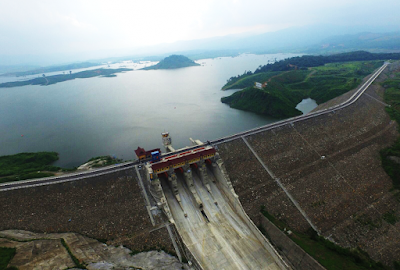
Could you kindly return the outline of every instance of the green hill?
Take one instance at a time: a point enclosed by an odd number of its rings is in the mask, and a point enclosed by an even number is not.
[[[186,67],[193,66],[199,66],[201,65],[194,62],[194,61],[182,55],[172,55],[168,57],[167,57],[162,60],[157,64],[149,67],[143,68],[144,70],[163,69],[173,69]]]
[[[298,115],[301,115],[301,112],[295,109],[296,104],[280,95],[266,91],[259,90],[252,87],[250,87],[240,91],[236,92],[230,96],[222,98],[221,101],[227,104],[233,108],[249,111],[261,114],[270,116],[276,118],[286,118]]]
[[[382,65],[384,61],[356,61],[358,62],[332,63],[321,66],[308,68],[282,71],[273,71],[259,72],[255,74],[248,74],[240,75],[237,80],[224,87],[229,89],[246,88],[222,99],[220,100],[234,108],[253,112],[277,118],[286,118],[302,114],[295,107],[302,99],[310,97],[320,104],[356,88],[360,84],[362,79],[369,74]],[[253,87],[256,81],[263,83],[268,83],[263,89],[257,89]]]
[[[300,57],[295,57],[289,58],[273,63],[258,67],[254,72],[248,71],[241,75],[235,76],[228,79],[226,84],[222,88],[222,90],[243,88],[243,80],[253,76],[253,80],[257,78],[260,81],[271,75],[265,73],[272,72],[277,72],[293,70],[307,70],[308,68],[322,66],[331,63],[338,63],[356,61],[363,61],[386,60],[390,59],[395,60],[400,60],[400,53],[372,53],[364,51],[354,51],[352,52],[328,55],[304,55]],[[234,85],[241,81],[238,85]],[[259,75],[257,77],[253,75]]]

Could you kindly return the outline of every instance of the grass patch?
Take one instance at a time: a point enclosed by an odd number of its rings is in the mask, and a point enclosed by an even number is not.
[[[383,219],[387,222],[393,225],[400,219],[395,215],[394,211],[390,211],[383,214]]]
[[[367,253],[358,248],[352,249],[343,248],[318,235],[314,230],[310,229],[307,233],[301,233],[291,230],[293,232],[289,237],[299,246],[328,270],[353,270],[376,269],[386,269],[382,263],[373,261]],[[263,205],[261,208],[261,213],[279,228],[283,231],[285,229],[290,229],[285,222],[276,218],[270,214]]]
[[[15,255],[16,254],[16,250],[17,249],[13,248],[0,247],[0,270],[5,270],[5,269],[9,270],[13,269],[13,268],[10,267],[8,269],[7,266]],[[15,269],[16,269],[15,267],[14,268]]]
[[[83,269],[87,269],[85,265],[83,264],[74,256],[69,247],[63,238],[60,239],[62,244],[69,254],[71,258],[75,264],[77,268]]]

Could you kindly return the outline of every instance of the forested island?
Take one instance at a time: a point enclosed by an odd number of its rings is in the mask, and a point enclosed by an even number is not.
[[[18,87],[28,85],[40,85],[44,86],[75,79],[78,78],[88,78],[100,76],[105,77],[116,77],[115,73],[123,72],[127,71],[131,71],[132,69],[125,68],[113,69],[107,69],[99,68],[101,69],[88,70],[75,73],[62,74],[58,75],[48,76],[43,75],[40,77],[29,80],[23,81],[8,82],[0,84],[0,88]]]
[[[149,67],[143,68],[143,70],[164,69],[173,69],[186,67],[195,66],[199,66],[201,65],[194,62],[194,61],[182,55],[172,55],[168,57],[167,57],[162,60],[157,64]]]
[[[222,90],[233,89],[244,89],[220,100],[233,108],[250,111],[261,114],[277,118],[286,118],[302,114],[294,107],[303,99],[309,97],[313,99],[319,104],[327,101],[357,87],[361,82],[362,78],[373,72],[377,68],[383,64],[382,60],[395,59],[400,59],[400,53],[377,54],[361,51],[347,53],[325,56],[309,56],[295,57],[258,67],[254,72],[246,71],[241,75],[235,77],[231,77],[223,87]],[[255,82],[259,82],[264,85],[261,90],[254,87]]]

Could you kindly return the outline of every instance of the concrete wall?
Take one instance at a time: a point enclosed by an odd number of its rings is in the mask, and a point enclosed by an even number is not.
[[[260,223],[267,232],[269,238],[273,244],[285,258],[287,262],[289,262],[293,269],[300,270],[322,270],[326,269],[322,266],[289,238],[289,237],[278,228],[265,217],[260,214]]]
[[[188,261],[189,262],[190,260],[190,266],[194,269],[198,270],[202,270],[202,268],[199,263],[195,256],[193,255],[187,247],[187,246],[179,234],[178,230],[177,230],[175,225],[170,225],[173,227],[173,231],[176,241],[178,244],[180,250],[183,255]]]
[[[213,173],[217,180],[217,185],[219,188],[225,195],[228,199],[231,205],[235,210],[236,214],[240,216],[249,229],[250,229],[260,242],[271,255],[274,259],[278,266],[282,269],[290,269],[290,266],[284,262],[284,261],[264,235],[260,232],[256,226],[246,213],[243,208],[239,200],[237,195],[232,188],[229,177],[225,172],[225,169],[222,163],[216,163],[218,164],[213,164],[212,169]]]

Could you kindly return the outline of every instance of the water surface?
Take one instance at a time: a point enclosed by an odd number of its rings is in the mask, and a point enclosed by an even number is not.
[[[171,70],[151,70],[147,71],[137,70],[124,73],[118,73],[117,77],[107,78],[100,77],[74,80],[47,86],[28,86],[0,89],[0,155],[14,154],[20,152],[55,151],[61,155],[56,165],[70,167],[80,165],[91,157],[103,155],[114,155],[125,160],[134,159],[134,149],[140,146],[146,149],[161,147],[161,133],[168,130],[172,137],[173,145],[177,148],[189,145],[189,136],[203,141],[210,140],[273,122],[274,119],[234,109],[220,102],[221,98],[234,92],[220,90],[228,78],[242,73],[246,70],[254,70],[260,65],[273,61],[294,56],[289,54],[275,54],[273,55],[245,55],[212,59],[199,60],[200,66]]]
[[[303,114],[307,114],[308,113],[317,107],[318,105],[315,100],[314,100],[310,98],[306,98],[308,99],[304,99],[299,103],[297,104],[296,109],[297,109],[303,113]]]

